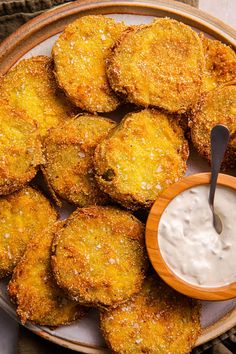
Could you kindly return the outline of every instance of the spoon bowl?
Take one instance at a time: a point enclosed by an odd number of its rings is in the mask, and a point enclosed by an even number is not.
[[[156,201],[150,211],[146,225],[146,230],[145,234],[147,251],[150,260],[154,268],[159,275],[166,283],[179,292],[191,297],[203,300],[217,301],[231,299],[236,297],[236,282],[227,285],[216,287],[199,286],[189,283],[176,275],[169,267],[163,257],[159,246],[158,235],[159,223],[162,215],[170,202],[181,193],[188,189],[201,185],[206,185],[210,186],[211,177],[211,173],[201,173],[185,177],[180,181],[167,188]],[[236,177],[219,173],[217,185],[228,187],[234,189],[236,192]]]

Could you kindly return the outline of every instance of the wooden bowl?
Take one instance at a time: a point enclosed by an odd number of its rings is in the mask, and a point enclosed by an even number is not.
[[[216,301],[230,299],[236,297],[236,282],[231,284],[219,287],[202,287],[191,284],[178,277],[167,265],[161,254],[158,242],[158,228],[161,216],[164,211],[172,199],[182,192],[192,187],[211,183],[210,182],[211,173],[201,173],[186,177],[168,188],[162,194],[155,202],[149,214],[146,226],[146,245],[149,257],[154,268],[161,278],[170,286],[181,293],[197,299]],[[217,184],[233,188],[236,192],[236,178],[225,174],[219,174]]]

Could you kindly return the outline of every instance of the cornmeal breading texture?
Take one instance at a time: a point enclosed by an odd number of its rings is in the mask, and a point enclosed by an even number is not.
[[[41,146],[36,125],[27,117],[24,111],[13,109],[6,100],[0,98],[0,195],[5,195],[20,189],[36,175],[38,165],[42,162],[42,155]]]
[[[111,134],[100,143],[95,150],[94,161],[96,173],[96,177],[101,189],[123,205],[128,208],[135,209],[142,207],[150,207],[161,192],[171,184],[177,181],[184,175],[186,168],[186,162],[188,155],[188,146],[187,142],[184,138],[183,130],[179,127],[175,119],[170,118],[165,114],[153,109],[148,109],[141,111],[128,114],[117,127],[111,131]]]
[[[73,103],[82,109],[91,112],[110,112],[117,108],[119,104],[119,100],[112,91],[107,80],[105,68],[105,60],[108,54],[109,49],[121,34],[125,27],[123,23],[116,23],[113,19],[102,16],[84,16],[69,24],[54,45],[52,53],[55,64],[55,74],[59,84],[64,90]]]
[[[222,86],[203,95],[198,107],[196,109],[190,123],[192,140],[199,154],[210,162],[211,160],[210,133],[213,127],[218,124],[224,124],[230,129],[230,139],[223,163],[223,169],[232,168],[236,166],[236,83],[231,85]]]
[[[28,243],[36,235],[44,229],[53,224],[57,218],[57,213],[48,200],[42,194],[42,193],[30,187],[26,187],[20,191],[5,197],[0,197],[0,278],[1,278],[10,274],[15,266],[22,257]]]
[[[154,20],[151,24],[131,27],[124,32],[113,47],[107,60],[107,72],[110,84],[114,91],[123,95],[127,101],[143,106],[155,106],[160,107],[170,112],[174,112],[183,113],[195,103],[199,96],[202,82],[202,74],[204,66],[204,58],[202,45],[197,33],[187,26],[182,23],[172,19],[164,18]]]
[[[21,61],[4,76],[0,80],[0,96],[4,97],[8,100],[12,107],[23,109],[31,119],[35,121],[39,128],[40,135],[43,137],[51,127],[56,126],[74,114],[75,110],[66,98],[64,94],[58,89],[53,72],[53,64],[51,58],[44,56],[35,56]]]
[[[82,317],[85,312],[81,306],[75,302],[66,298],[62,290],[59,289],[52,275],[50,261],[51,245],[55,229],[60,225],[53,225],[43,232],[38,232],[30,242],[23,257],[14,270],[13,276],[8,287],[9,295],[16,301],[17,307],[17,313],[23,324],[28,320],[41,325],[56,326],[69,323]]]
[[[131,213],[112,207],[92,206],[87,208],[77,209],[67,220],[63,228],[57,233],[53,243],[52,252],[52,266],[57,283],[73,298],[84,304],[100,307],[114,306],[126,300],[131,296],[139,291],[144,277],[144,273],[147,263],[146,254],[144,244],[144,229],[142,224]]]
[[[189,353],[201,331],[199,315],[199,307],[195,301],[176,292],[163,283],[155,276],[146,279],[140,293],[124,304],[114,309],[110,309],[101,313],[101,327],[107,342],[115,354],[140,354],[144,353],[155,354],[185,354]]]
[[[111,119],[85,114],[76,117],[66,122],[51,130],[48,137],[45,139],[44,152],[45,160],[44,169],[46,178],[49,185],[58,196],[68,201],[81,207],[98,204],[103,204],[107,202],[109,198],[100,190],[94,177],[93,158],[94,150],[96,146],[101,140],[105,138],[109,131],[116,125]]]
[[[232,81],[236,79],[236,54],[233,49],[219,41],[208,38],[201,34],[200,37],[203,45],[206,63],[205,70],[203,77],[203,91],[208,91],[228,82]]]

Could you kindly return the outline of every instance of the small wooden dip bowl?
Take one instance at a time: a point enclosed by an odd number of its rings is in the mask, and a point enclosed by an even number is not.
[[[158,228],[160,219],[162,214],[172,199],[182,192],[192,187],[210,183],[210,173],[200,173],[183,178],[182,180],[174,184],[164,191],[154,204],[150,211],[146,226],[146,246],[150,260],[154,268],[161,278],[170,286],[181,293],[197,299],[216,301],[230,299],[236,297],[236,282],[220,287],[204,287],[191,284],[178,277],[167,265],[160,252],[158,241]],[[236,178],[225,174],[219,174],[217,184],[233,188],[236,192]]]

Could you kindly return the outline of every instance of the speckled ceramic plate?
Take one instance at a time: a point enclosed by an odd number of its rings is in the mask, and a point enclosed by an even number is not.
[[[220,21],[194,8],[175,2],[162,0],[132,1],[128,0],[120,1],[81,1],[67,4],[47,12],[24,25],[0,45],[0,74],[6,73],[16,62],[24,57],[41,54],[50,55],[53,43],[65,26],[79,16],[91,14],[104,14],[129,24],[149,23],[153,17],[169,17],[177,19],[191,26],[198,31],[202,31],[236,48],[236,31]],[[106,346],[99,329],[98,313],[92,309],[85,318],[69,326],[63,326],[54,330],[29,324],[25,324],[30,330],[47,339],[60,345],[85,353],[100,354],[109,352]],[[236,299],[222,302],[202,302],[201,321],[203,331],[196,344],[200,345],[218,336],[236,325]],[[0,306],[11,316],[17,320],[14,307],[10,302],[6,292],[6,281],[0,281]],[[188,174],[199,172],[208,171],[210,167],[192,151],[189,163]],[[69,212],[65,208],[62,213]]]

